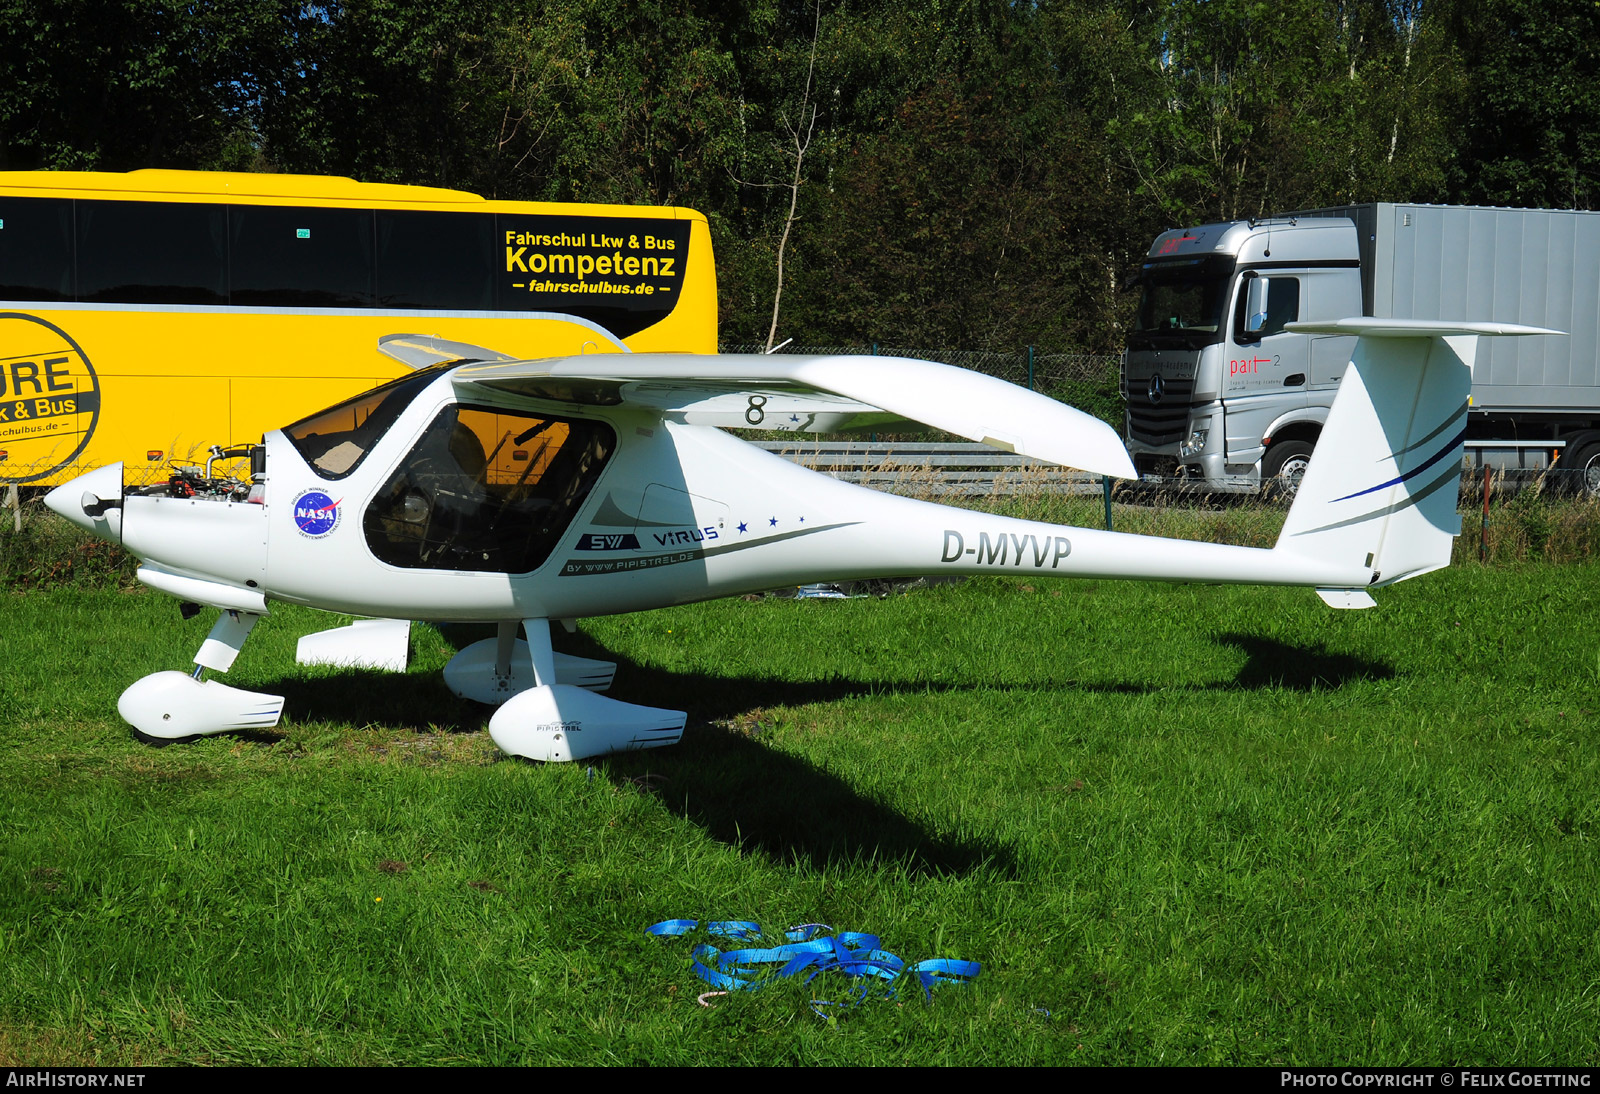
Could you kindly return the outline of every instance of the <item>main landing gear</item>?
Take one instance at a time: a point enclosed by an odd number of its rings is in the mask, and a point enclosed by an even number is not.
[[[687,715],[682,712],[627,704],[596,693],[609,687],[616,666],[611,663],[555,653],[551,648],[549,622],[543,618],[524,620],[525,643],[515,638],[516,622],[500,622],[496,638],[477,642],[460,651],[444,669],[446,684],[459,696],[500,706],[489,722],[490,737],[508,754],[550,762],[574,761],[621,751],[664,746],[680,740]]]
[[[492,739],[506,753],[542,761],[568,762],[617,752],[675,744],[682,736],[685,713],[630,704],[597,694],[611,685],[615,664],[553,652],[548,619],[523,620],[527,641],[516,638],[517,622],[500,622],[496,636],[465,647],[443,670],[447,686],[458,696],[499,707],[488,723]],[[285,698],[231,687],[203,677],[205,670],[228,671],[261,614],[224,609],[195,657],[194,672],[164,671],[146,676],[129,687],[119,699],[118,710],[140,739],[157,744],[278,725]],[[301,639],[297,652],[299,662],[405,671],[410,624],[391,620],[363,620]]]

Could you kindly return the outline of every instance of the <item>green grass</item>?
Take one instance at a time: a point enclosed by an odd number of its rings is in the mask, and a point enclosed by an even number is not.
[[[1599,569],[1578,565],[1454,569],[1383,591],[1375,611],[1332,613],[1306,591],[984,579],[879,600],[722,602],[587,622],[558,647],[618,660],[617,697],[690,711],[682,745],[588,764],[543,767],[500,757],[481,729],[487,711],[449,697],[436,673],[462,635],[416,628],[412,671],[399,677],[294,667],[294,638],[338,620],[284,608],[260,625],[227,682],[289,696],[279,730],[155,750],[134,742],[114,712],[117,693],[140,674],[187,665],[212,613],[182,623],[170,598],[116,588],[5,594],[0,613],[0,1061],[30,1063],[1139,1063],[1600,1064],[1600,756]],[[872,932],[905,958],[962,957],[984,963],[976,985],[818,1021],[799,982],[698,1006],[685,942],[646,939],[644,925],[671,916],[753,918],[774,929],[809,919]]]

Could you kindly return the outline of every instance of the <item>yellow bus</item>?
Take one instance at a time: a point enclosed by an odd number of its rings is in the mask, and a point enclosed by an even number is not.
[[[338,177],[141,170],[127,173],[0,172],[0,484],[52,485],[98,466],[123,460],[129,482],[164,477],[169,462],[202,459],[207,445],[245,442],[405,371],[376,347],[386,334],[417,334],[482,345],[519,358],[649,350],[716,352],[716,285],[706,217],[687,209],[494,201],[449,189],[362,183]]]

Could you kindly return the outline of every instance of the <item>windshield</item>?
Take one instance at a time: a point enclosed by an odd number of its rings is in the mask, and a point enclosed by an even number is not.
[[[1196,348],[1221,341],[1227,292],[1234,264],[1233,259],[1225,255],[1146,263],[1137,280],[1142,289],[1140,304],[1128,341],[1129,348]]]
[[[418,371],[373,389],[287,427],[282,430],[307,462],[320,477],[331,480],[342,479],[351,473],[419,392],[454,364],[449,364]]]

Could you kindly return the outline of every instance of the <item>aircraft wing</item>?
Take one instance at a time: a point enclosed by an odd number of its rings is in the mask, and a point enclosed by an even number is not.
[[[1136,472],[1117,432],[1100,420],[1052,399],[980,373],[932,362],[885,356],[635,354],[600,354],[507,363],[469,364],[454,374],[454,384],[465,393],[475,387],[504,394],[591,406],[634,406],[686,423],[724,427],[829,431],[862,425],[865,416],[910,420],[1015,453],[1090,472],[1132,479]]]

